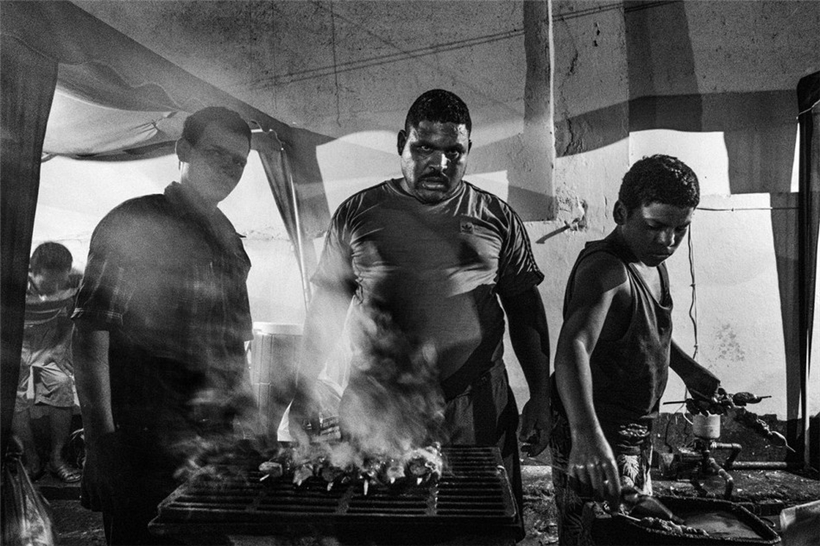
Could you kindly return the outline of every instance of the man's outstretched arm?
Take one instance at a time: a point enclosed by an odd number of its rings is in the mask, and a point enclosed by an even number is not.
[[[688,355],[673,341],[671,346],[670,355],[670,367],[675,373],[681,377],[690,393],[695,400],[707,402],[715,395],[720,384],[720,380],[713,374]]]
[[[298,440],[305,439],[304,424],[318,417],[318,403],[314,392],[317,380],[331,352],[335,348],[342,336],[345,321],[352,297],[350,290],[343,287],[331,288],[319,286],[314,293],[307,311],[298,367],[292,388],[292,402],[289,414],[289,428],[291,436]]]

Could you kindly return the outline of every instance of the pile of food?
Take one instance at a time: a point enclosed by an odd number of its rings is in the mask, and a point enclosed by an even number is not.
[[[289,480],[297,487],[312,479],[321,479],[326,483],[328,491],[338,484],[349,484],[361,482],[365,496],[371,486],[397,486],[402,485],[423,486],[439,479],[443,471],[444,461],[439,444],[409,450],[400,456],[376,456],[362,453],[346,443],[333,444],[325,443],[319,443],[306,446],[281,446],[270,458],[259,465],[259,470],[263,475],[261,480]]]
[[[689,526],[682,524],[678,524],[668,520],[654,517],[644,517],[637,520],[637,524],[641,526],[674,534],[698,536],[708,537],[709,535],[705,530]]]

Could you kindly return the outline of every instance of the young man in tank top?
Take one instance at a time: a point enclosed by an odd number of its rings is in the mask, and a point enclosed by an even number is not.
[[[693,361],[672,341],[671,300],[665,260],[674,253],[686,235],[700,197],[696,174],[676,157],[657,155],[637,161],[624,177],[613,213],[617,226],[605,239],[589,243],[579,256],[570,275],[564,301],[564,321],[557,346],[553,384],[554,427],[551,442],[553,462],[561,470],[553,473],[559,512],[560,544],[591,544],[590,530],[582,524],[583,499],[593,497],[607,500],[611,509],[618,508],[621,486],[631,486],[651,495],[649,472],[652,449],[651,432],[670,367],[682,377],[693,396],[709,398],[720,384],[716,377]]]

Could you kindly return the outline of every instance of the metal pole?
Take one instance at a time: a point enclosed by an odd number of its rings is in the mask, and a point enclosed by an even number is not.
[[[298,253],[297,251],[303,290],[303,296],[306,312],[310,301],[310,283],[307,274],[304,256],[305,251],[302,230],[299,205],[296,190],[291,171],[287,154],[281,142],[279,140],[283,164],[283,169],[288,181],[294,212],[295,225]]]

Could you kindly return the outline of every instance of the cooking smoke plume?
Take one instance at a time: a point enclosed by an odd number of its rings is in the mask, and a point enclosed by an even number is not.
[[[339,406],[339,423],[343,439],[363,453],[399,459],[412,449],[447,440],[443,437],[444,399],[439,384],[438,372],[435,362],[436,355],[432,346],[415,343],[400,331],[387,313],[370,309],[368,313],[353,313],[350,331],[353,348],[350,378]]]

